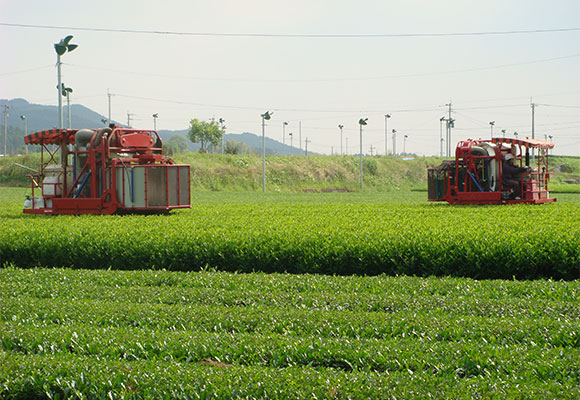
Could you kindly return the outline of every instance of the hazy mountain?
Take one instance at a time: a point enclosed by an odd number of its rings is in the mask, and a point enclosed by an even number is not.
[[[4,122],[4,105],[7,104],[10,108],[8,111],[8,125],[24,129],[24,121],[19,117],[22,115],[26,116],[28,132],[34,132],[58,127],[59,122],[58,115],[58,107],[46,105],[32,104],[23,99],[16,99],[10,100],[0,99],[0,111],[2,114],[2,122]],[[71,104],[71,125],[73,129],[93,127],[94,128],[106,125],[100,120],[108,118],[97,113],[82,105],[76,104]],[[65,103],[63,110],[64,127],[68,126],[67,108]]]
[[[266,137],[265,140],[265,151],[267,155],[303,155],[305,154],[304,150],[281,143],[273,139]],[[262,150],[262,137],[251,133],[245,132],[240,134],[226,133],[224,136],[225,141],[232,140],[245,144],[257,153],[261,154]],[[166,141],[175,134],[181,134],[187,138],[187,130],[172,131],[166,130],[160,130],[158,132],[164,142]],[[190,151],[195,151],[199,150],[200,146],[198,143],[193,143],[188,140],[188,147]]]
[[[0,110],[2,121],[0,139],[0,152],[2,152],[4,140],[3,132],[4,116],[4,105],[9,105],[8,114],[8,154],[20,152],[24,142],[24,122],[20,116],[25,115],[28,133],[58,127],[58,106],[32,104],[23,99],[14,99],[10,100],[0,99]],[[90,128],[104,127],[107,117],[93,111],[83,105],[73,104],[71,108],[71,125],[73,129]],[[279,143],[281,142],[265,137],[266,155],[304,155],[304,150]],[[262,140],[261,136],[246,132],[241,134],[225,133],[225,140],[234,140],[245,144],[257,152],[262,153]],[[187,130],[160,130],[159,133],[163,141],[167,141],[172,136],[178,133],[187,137]],[[196,151],[200,146],[188,140],[188,146],[191,151]],[[67,108],[65,103],[63,114],[64,126],[68,125]],[[116,121],[112,121],[118,125],[126,126]]]

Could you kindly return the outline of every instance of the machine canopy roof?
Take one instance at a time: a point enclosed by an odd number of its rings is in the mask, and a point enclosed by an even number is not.
[[[493,143],[500,144],[502,143],[518,145],[519,146],[523,146],[527,148],[539,148],[550,149],[554,147],[554,143],[536,139],[527,139],[505,138],[492,138],[490,141]]]
[[[68,137],[68,144],[74,144],[75,137],[74,134],[78,130],[56,129],[50,129],[52,130],[47,130],[35,132],[25,136],[25,144],[29,145],[40,144],[61,144]]]

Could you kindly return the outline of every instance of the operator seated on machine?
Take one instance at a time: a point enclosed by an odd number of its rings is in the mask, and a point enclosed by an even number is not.
[[[521,200],[521,188],[522,184],[521,179],[521,175],[523,172],[527,172],[531,170],[531,167],[517,167],[513,165],[515,157],[512,153],[505,154],[504,160],[502,164],[502,187],[513,191],[513,198],[517,200]]]

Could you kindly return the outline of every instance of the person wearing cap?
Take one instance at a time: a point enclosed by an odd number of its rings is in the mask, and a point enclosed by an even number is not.
[[[505,155],[504,160],[502,164],[502,187],[506,189],[512,189],[514,198],[518,201],[521,197],[521,179],[520,174],[528,171],[531,169],[528,167],[517,167],[513,165],[515,157],[513,154],[509,153]]]

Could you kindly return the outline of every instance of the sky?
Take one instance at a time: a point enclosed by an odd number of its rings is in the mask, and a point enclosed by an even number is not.
[[[363,130],[363,153],[381,154],[393,152],[392,129],[396,130],[396,150],[431,156],[440,154],[441,117],[448,116],[450,102],[455,126],[452,132],[452,150],[459,139],[497,136],[532,136],[532,101],[534,106],[535,138],[543,139],[550,134],[555,145],[553,153],[580,156],[580,0],[489,0],[382,0],[242,0],[89,1],[0,0],[0,99],[23,98],[35,104],[57,105],[55,43],[70,34],[79,48],[62,56],[62,81],[74,90],[70,100],[107,116],[110,98],[112,119],[126,124],[129,115],[134,128],[153,129],[153,113],[158,113],[157,130],[187,130],[190,119],[224,119],[227,133],[262,133],[261,113],[274,112],[264,129],[267,137],[288,143],[303,148],[308,138],[308,150],[328,154],[341,152],[341,137],[338,125],[343,125],[342,152],[358,153],[360,144],[359,118],[369,118]]]

